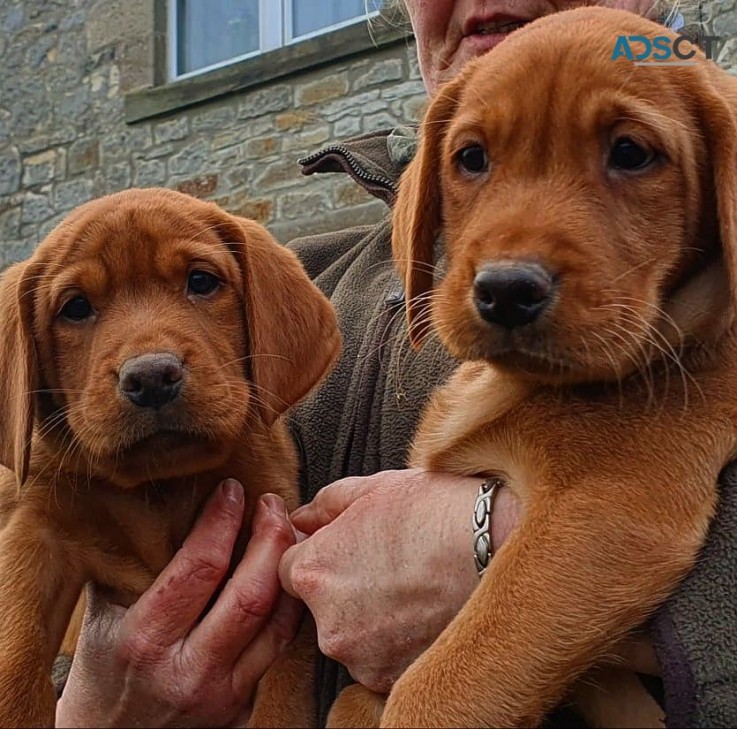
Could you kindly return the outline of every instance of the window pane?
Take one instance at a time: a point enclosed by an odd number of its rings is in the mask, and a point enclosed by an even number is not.
[[[292,4],[292,38],[308,34],[346,21],[364,16],[366,12],[366,4],[365,0],[306,0],[290,0]],[[370,8],[375,4],[375,0],[369,3]]]
[[[259,50],[259,0],[177,0],[177,63],[176,76],[249,53]]]

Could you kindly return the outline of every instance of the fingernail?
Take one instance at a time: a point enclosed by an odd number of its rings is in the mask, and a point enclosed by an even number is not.
[[[235,504],[239,505],[243,502],[244,494],[242,485],[234,479],[226,479],[221,485],[222,490],[227,500],[228,500]]]
[[[285,518],[288,516],[284,502],[277,494],[266,494],[261,497],[263,502],[270,511],[280,518]]]
[[[304,506],[301,506],[296,509],[291,513],[290,518],[295,519],[293,518],[298,518],[300,514],[304,512],[306,508],[306,505],[302,505]]]

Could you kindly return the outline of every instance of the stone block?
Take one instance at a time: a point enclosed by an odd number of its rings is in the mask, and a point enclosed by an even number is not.
[[[289,191],[284,193],[279,197],[277,210],[278,220],[294,220],[307,217],[323,215],[332,208],[332,199],[327,191],[308,190],[303,192],[295,192]]]
[[[295,91],[295,106],[298,107],[323,103],[332,99],[343,97],[348,93],[350,87],[347,72],[337,73],[326,74],[316,80],[298,86]]]
[[[283,138],[282,150],[285,152],[293,152],[299,150],[312,150],[324,145],[331,137],[329,124],[321,124],[321,125],[296,134],[286,135]]]
[[[39,193],[27,192],[23,200],[21,216],[21,223],[27,223],[38,224],[50,218],[55,212],[50,196],[47,192]]]
[[[168,158],[175,154],[177,150],[181,148],[181,144],[173,142],[169,142],[161,144],[155,145],[144,151],[140,156],[145,159]]]
[[[17,238],[19,236],[21,220],[21,209],[18,207],[13,207],[0,214],[0,241],[3,241]]]
[[[18,139],[18,147],[21,153],[28,154],[45,150],[49,148],[73,142],[77,136],[77,132],[76,127],[68,123],[55,126],[51,129],[46,129],[36,134],[27,137],[23,137],[18,133],[18,128],[14,127],[15,138]]]
[[[151,160],[138,159],[134,158],[133,163],[133,184],[137,187],[148,187],[161,186],[165,185],[167,177],[166,166],[165,162],[157,159]]]
[[[206,198],[212,194],[217,188],[218,184],[218,176],[216,173],[192,178],[178,183],[174,187],[177,191],[199,198]]]
[[[321,107],[320,112],[322,117],[329,122],[333,122],[346,116],[360,116],[367,113],[374,113],[386,109],[388,103],[380,98],[380,92],[377,88],[359,94],[347,95],[342,98],[327,103]]]
[[[360,117],[356,116],[348,116],[350,117],[345,117],[335,122],[333,130],[333,136],[335,140],[342,140],[359,134],[361,129],[361,124]]]
[[[90,107],[90,90],[88,86],[82,86],[76,88],[61,95],[54,104],[54,111],[60,123],[67,121],[73,124],[78,123],[83,118]]]
[[[231,125],[235,119],[235,110],[227,106],[211,109],[202,113],[197,114],[191,118],[191,129],[196,132],[201,131],[218,131]]]
[[[333,184],[333,192],[334,206],[336,209],[355,206],[367,203],[374,199],[367,191],[350,179],[346,179]]]
[[[399,123],[397,119],[394,115],[387,112],[379,112],[381,113],[364,116],[362,120],[362,129],[364,133],[369,133],[375,131],[394,128]]]
[[[55,148],[23,157],[23,172],[22,183],[24,187],[32,187],[49,183],[56,179],[62,179],[65,171],[64,160],[67,152],[62,148]]]
[[[425,95],[426,93],[423,83],[418,80],[416,81],[408,81],[403,83],[390,86],[382,90],[381,97],[388,101],[400,98]]]
[[[129,158],[131,154],[138,155],[151,147],[152,141],[151,124],[136,124],[136,125],[101,131],[100,138],[101,164],[104,168],[108,165]]]
[[[245,185],[249,185],[253,177],[254,171],[254,167],[261,167],[258,163],[255,166],[253,162],[244,162],[235,164],[226,164],[217,168],[221,170],[220,175],[223,190],[236,190]]]
[[[249,119],[284,110],[292,106],[292,88],[288,85],[279,85],[264,88],[248,94],[239,104],[237,113],[238,119]]]
[[[261,191],[270,190],[274,190],[299,184],[304,184],[308,181],[300,175],[299,169],[296,160],[286,159],[278,159],[276,161],[263,165],[253,181],[253,189]]]
[[[281,150],[282,142],[282,135],[269,135],[248,140],[245,144],[245,155],[246,159],[260,159],[278,154]]]
[[[113,164],[108,167],[105,172],[106,192],[111,193],[130,188],[131,184],[131,164],[126,161]]]
[[[287,243],[295,238],[315,234],[340,230],[348,227],[373,224],[378,222],[385,216],[387,208],[382,202],[375,199],[366,204],[344,209],[327,211],[323,215],[302,217],[294,220],[283,220],[279,217],[267,226],[277,240]]]
[[[233,214],[254,220],[262,224],[265,224],[273,219],[274,208],[274,204],[273,200],[265,198],[254,198],[247,192],[238,192],[225,197],[213,200],[227,211]]]
[[[93,198],[94,196],[93,180],[88,178],[80,178],[72,180],[58,183],[54,190],[54,206],[57,211],[68,211]]]
[[[18,148],[13,146],[3,148],[0,152],[0,195],[8,195],[15,192],[19,189],[21,177],[21,158]]]
[[[132,41],[136,39],[153,35],[154,29],[153,2],[149,0],[99,0],[90,7],[85,25],[87,39],[90,49],[96,50],[109,44],[121,41]],[[84,3],[89,6],[90,2]]]
[[[210,164],[209,155],[209,142],[204,138],[199,138],[181,149],[177,154],[173,155],[169,158],[167,167],[170,174],[184,176],[192,176],[200,174],[206,171]]]
[[[93,169],[98,168],[100,163],[100,145],[97,139],[91,140],[76,140],[70,147],[68,153],[68,168],[69,174],[73,175]]]
[[[355,79],[353,86],[353,90],[361,90],[369,86],[375,86],[399,80],[403,78],[403,65],[401,59],[386,59],[373,64],[367,72],[360,75]]]
[[[186,115],[182,115],[178,117],[155,125],[153,130],[155,143],[160,144],[166,142],[184,139],[189,135],[189,121]]]
[[[274,120],[272,116],[265,116],[248,121],[237,121],[231,128],[225,129],[215,135],[212,139],[212,148],[215,150],[232,146],[240,145],[255,137],[262,136],[274,130]]]
[[[274,121],[274,125],[278,131],[285,132],[302,129],[305,125],[313,122],[320,117],[314,111],[303,109],[296,109],[277,115]]]

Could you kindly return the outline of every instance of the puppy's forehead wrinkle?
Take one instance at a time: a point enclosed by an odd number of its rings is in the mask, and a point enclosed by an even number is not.
[[[122,229],[108,224],[94,224],[81,231],[77,231],[64,265],[57,266],[54,272],[49,274],[49,279],[54,281],[53,288],[79,288],[90,294],[107,291],[114,287],[135,287],[156,281],[169,282],[184,275],[189,264],[194,261],[207,263],[225,277],[232,276],[235,265],[229,252],[212,233],[212,227],[181,226],[174,233],[164,234],[157,223],[151,224],[133,219],[130,226]],[[135,249],[135,255],[131,255],[131,248]]]
[[[530,129],[530,125],[570,129],[570,124],[579,122],[583,102],[594,97],[652,98],[657,100],[652,113],[672,99],[679,107],[663,117],[684,118],[688,102],[681,90],[687,78],[703,73],[702,63],[692,67],[679,67],[667,70],[637,66],[632,63],[612,61],[611,57],[616,37],[612,33],[611,26],[589,21],[578,25],[576,33],[558,33],[553,44],[540,36],[542,32],[532,26],[516,32],[490,54],[481,57],[471,66],[466,76],[460,108],[474,109],[478,116],[490,115],[501,120],[505,128],[520,142],[520,129]],[[631,31],[643,32],[643,26],[658,27],[648,21],[635,17]]]

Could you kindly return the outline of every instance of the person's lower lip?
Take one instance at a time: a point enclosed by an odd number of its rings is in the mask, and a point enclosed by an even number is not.
[[[509,36],[509,32],[505,33],[473,34],[464,37],[462,43],[475,55],[480,55],[495,47]]]

